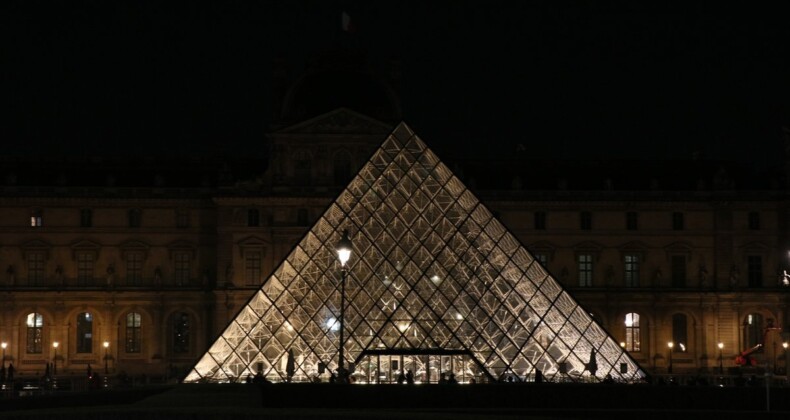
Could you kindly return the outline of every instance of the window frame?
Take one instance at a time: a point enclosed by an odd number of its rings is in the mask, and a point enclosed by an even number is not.
[[[641,317],[639,313],[633,312],[625,313],[624,325],[625,331],[625,344],[626,342],[625,350],[631,352],[641,352],[641,328],[640,321]]]
[[[75,352],[79,354],[86,354],[93,353],[93,322],[94,316],[88,311],[77,314],[76,323]],[[86,328],[86,323],[88,324],[87,329]]]
[[[42,313],[32,312],[26,316],[26,354],[43,354],[43,339],[44,335],[43,332],[45,324]],[[31,320],[31,315],[32,317],[32,323]]]
[[[577,257],[578,281],[579,287],[593,287],[593,262],[594,258],[592,254],[586,253],[579,253]]]
[[[142,315],[138,312],[128,312],[125,317],[125,352],[131,354],[137,354],[142,352]]]

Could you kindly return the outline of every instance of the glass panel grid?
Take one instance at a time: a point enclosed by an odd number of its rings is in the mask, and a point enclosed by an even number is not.
[[[492,214],[407,127],[401,126],[390,136],[283,262],[195,366],[185,381],[232,382],[261,368],[270,380],[310,381],[338,367],[341,286],[343,282],[334,247],[348,228],[354,248],[345,279],[344,346],[346,363],[360,361],[364,350],[402,351],[415,349],[468,351],[478,375],[494,379],[504,374],[533,375],[538,368],[549,377],[560,374],[559,363],[567,363],[566,373],[580,379],[592,375],[585,367],[594,351],[599,352],[597,377],[604,371],[625,381],[643,377],[642,371],[562,288]],[[614,363],[628,363],[630,374],[620,376]],[[293,372],[286,368],[293,358]]]

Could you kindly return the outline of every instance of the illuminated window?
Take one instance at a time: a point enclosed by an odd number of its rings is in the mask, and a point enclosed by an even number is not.
[[[640,351],[641,347],[640,340],[641,329],[640,328],[640,315],[636,313],[627,313],[625,316],[626,348],[627,351]]]
[[[141,314],[132,312],[126,315],[126,353],[141,353],[141,342],[142,338],[141,331]]]
[[[687,334],[687,317],[683,314],[674,314],[672,317],[672,340],[675,344],[672,349],[673,352],[687,352],[688,339]]]
[[[43,350],[43,329],[44,325],[43,316],[38,313],[31,313],[27,315],[26,321],[27,329],[26,351],[30,354],[41,354]]]
[[[750,349],[763,342],[763,336],[764,320],[762,315],[758,313],[752,313],[745,316],[743,328],[744,333],[743,336],[743,349]]]
[[[45,278],[45,256],[43,252],[29,252],[27,255],[27,263],[28,285],[31,286],[38,286],[42,285]]]
[[[39,227],[43,226],[43,219],[41,210],[34,210],[31,215],[30,220],[30,226],[33,227]]]
[[[256,285],[260,284],[261,280],[261,252],[246,252],[245,255],[245,277],[247,285]]]
[[[639,277],[640,267],[640,263],[639,256],[635,254],[628,254],[624,256],[624,271],[625,279],[624,277],[626,287],[638,287],[640,279]]]
[[[190,319],[188,314],[184,312],[175,313],[173,320],[174,320],[173,329],[173,347],[174,353],[180,354],[189,353],[190,345]]]
[[[80,313],[77,317],[76,346],[76,353],[92,353],[93,351],[92,343],[93,323],[93,318],[91,313],[86,312]]]
[[[578,257],[578,263],[579,285],[583,287],[591,287],[593,279],[593,260],[591,254],[579,254]]]

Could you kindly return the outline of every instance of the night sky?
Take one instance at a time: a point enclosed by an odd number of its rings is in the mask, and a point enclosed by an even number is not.
[[[435,2],[299,1],[267,2],[218,2],[214,6],[149,2],[4,2],[0,9],[2,25],[2,134],[7,154],[43,153],[52,155],[247,154],[260,150],[272,113],[272,58],[282,56],[288,60],[290,79],[298,78],[306,59],[342,44],[365,49],[375,66],[398,58],[402,73],[400,90],[404,119],[431,145],[445,153],[510,153],[521,143],[529,156],[560,158],[611,157],[736,159],[761,166],[779,164],[783,151],[781,126],[790,126],[790,27],[787,10],[770,6],[722,6],[714,2],[654,2],[557,2],[551,1],[495,2],[471,1]],[[345,9],[357,30],[352,35],[341,31],[341,14]]]

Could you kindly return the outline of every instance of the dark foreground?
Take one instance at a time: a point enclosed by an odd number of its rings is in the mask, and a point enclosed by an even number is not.
[[[669,386],[579,384],[538,384],[442,385],[385,385],[277,384],[260,386],[247,384],[209,385],[183,385],[135,388],[122,390],[84,392],[0,400],[0,417],[15,419],[146,419],[343,419],[440,419],[515,418],[552,419],[622,418],[659,419],[709,418],[726,419],[763,418],[788,418],[790,414],[790,387],[772,388],[770,395],[770,412],[766,411],[766,389],[757,387]]]

